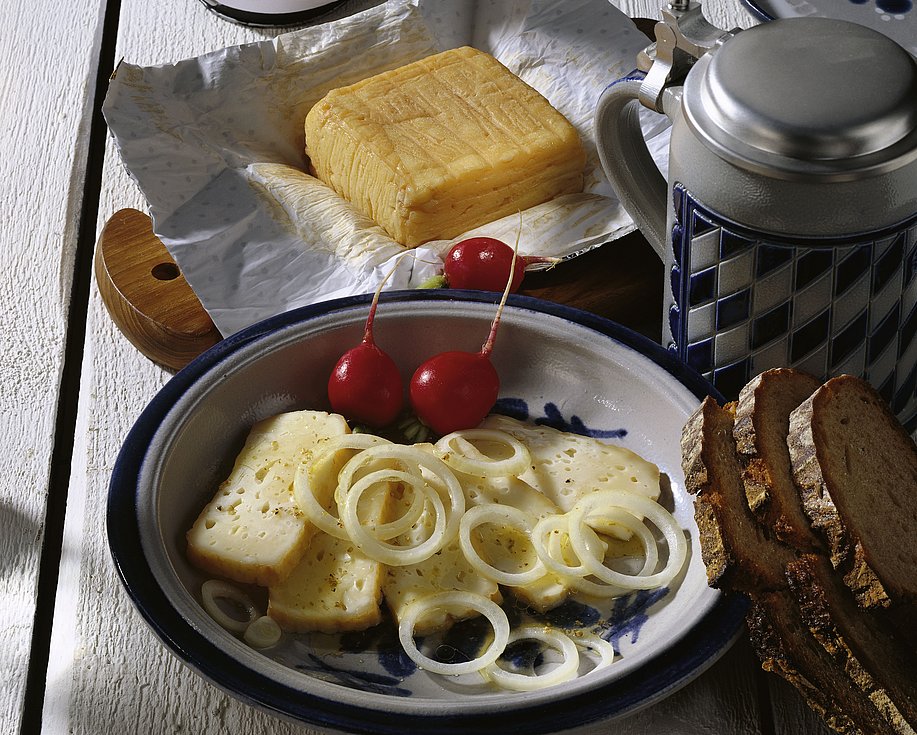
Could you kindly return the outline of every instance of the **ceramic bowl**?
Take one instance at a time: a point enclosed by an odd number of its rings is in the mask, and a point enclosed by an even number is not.
[[[482,686],[462,686],[418,669],[399,650],[393,624],[383,624],[364,633],[335,636],[320,634],[287,635],[272,649],[257,651],[217,625],[201,608],[199,587],[206,578],[185,560],[184,534],[230,468],[253,422],[287,410],[326,408],[325,384],[337,357],[360,340],[369,299],[357,296],[285,313],[229,337],[178,373],[149,404],[132,429],[117,460],[110,487],[108,518],[109,545],[125,588],[150,627],[169,649],[207,680],[241,700],[281,716],[331,730],[362,733],[459,733],[552,732],[624,715],[668,695],[700,673],[728,648],[741,629],[745,605],[707,588],[690,497],[685,493],[678,441],[686,418],[713,387],[654,343],[615,324],[583,312],[516,295],[508,301],[492,357],[502,381],[496,410],[624,445],[658,465],[665,477],[663,501],[686,531],[690,549],[684,572],[668,588],[629,595],[595,607],[569,602],[547,616],[552,622],[597,630],[619,652],[613,665],[560,685],[533,692],[498,692]],[[407,381],[415,367],[429,356],[447,349],[477,350],[486,336],[495,310],[496,294],[452,291],[415,291],[384,294],[374,327],[378,344],[396,359]]]

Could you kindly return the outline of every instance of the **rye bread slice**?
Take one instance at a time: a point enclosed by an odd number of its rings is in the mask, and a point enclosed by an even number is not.
[[[748,505],[764,526],[773,530],[779,538],[795,548],[814,551],[823,548],[819,538],[814,534],[802,509],[792,474],[791,463],[786,440],[791,412],[821,386],[821,382],[807,373],[789,368],[780,368],[763,372],[746,385],[740,393],[735,412],[736,418],[733,432],[743,466],[743,478]]]
[[[828,381],[791,414],[787,441],[795,479],[805,511],[813,528],[827,540],[832,565],[839,571],[863,608],[917,603],[917,540],[917,446],[892,414],[878,393],[866,381],[846,375]]]
[[[779,674],[796,686],[813,709],[821,715],[828,725],[842,733],[892,733],[909,732],[896,729],[858,685],[838,666],[802,620],[800,610],[786,583],[785,568],[797,556],[790,548],[770,537],[748,508],[733,432],[733,414],[708,397],[689,419],[683,431],[681,449],[687,489],[695,496],[695,515],[698,523],[703,558],[708,567],[708,581],[715,587],[747,594],[754,601],[748,619],[752,642],[764,668]]]
[[[883,720],[871,722],[874,718],[874,706],[866,704],[862,692],[856,691],[846,698],[843,691],[833,693],[829,683],[817,672],[824,672],[828,664],[821,646],[800,645],[791,627],[795,621],[805,630],[794,600],[782,592],[761,593],[754,597],[746,618],[750,641],[760,660],[763,670],[780,676],[795,688],[813,711],[820,716],[828,727],[843,735],[855,735],[885,733],[890,730]],[[850,715],[855,713],[859,716],[854,720]],[[806,672],[816,672],[812,676]]]
[[[892,720],[917,722],[917,658],[914,647],[894,624],[884,616],[860,609],[827,560],[827,549],[815,536],[805,513],[793,478],[787,436],[791,411],[820,385],[814,378],[798,371],[780,369],[762,373],[741,392],[733,431],[745,467],[744,478],[748,496],[749,478],[765,484],[764,493],[781,508],[775,514],[773,504],[756,514],[757,519],[802,556],[786,565],[788,582],[808,627],[835,660]]]
[[[809,629],[835,661],[866,694],[899,732],[913,732],[908,723],[917,723],[917,656],[897,639],[867,611],[858,607],[852,595],[835,573],[825,557],[813,554],[804,554],[786,566],[787,580],[800,609],[802,618]]]

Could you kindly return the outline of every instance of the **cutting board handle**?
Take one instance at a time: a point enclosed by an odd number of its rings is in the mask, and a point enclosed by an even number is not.
[[[177,265],[153,230],[149,216],[135,209],[121,209],[113,214],[103,228],[96,245],[94,269],[100,295],[114,323],[135,347],[150,360],[172,371],[176,371],[222,339],[214,324]]]

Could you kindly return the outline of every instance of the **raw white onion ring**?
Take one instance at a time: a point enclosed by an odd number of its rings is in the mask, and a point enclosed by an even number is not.
[[[355,483],[348,491],[341,512],[341,520],[348,538],[354,543],[369,557],[381,563],[393,566],[401,566],[417,563],[430,557],[446,545],[451,539],[447,538],[447,515],[443,501],[436,489],[420,480],[422,484],[414,486],[415,492],[424,493],[426,500],[432,504],[435,517],[434,527],[429,536],[421,543],[411,546],[403,546],[389,543],[376,537],[361,522],[358,515],[358,506],[360,498],[367,489],[383,479],[388,479],[398,475],[415,480],[412,475],[396,470],[386,469],[368,473]]]
[[[571,637],[575,645],[580,649],[589,650],[598,654],[599,659],[592,670],[592,672],[610,665],[614,662],[616,653],[612,644],[597,634],[586,631],[576,631]]]
[[[573,566],[567,563],[563,556],[560,541],[563,536],[569,536],[567,514],[554,514],[539,519],[532,532],[532,542],[540,559],[548,569],[563,580],[582,578],[589,573],[586,567],[581,562],[578,566]],[[596,536],[596,541],[601,543]]]
[[[538,625],[532,624],[517,627],[510,632],[507,645],[521,639],[533,639],[542,641],[561,653],[563,657],[562,663],[544,674],[537,674],[530,675],[511,672],[504,669],[495,661],[484,669],[484,674],[501,687],[516,691],[531,691],[567,681],[576,677],[579,667],[579,653],[573,639],[565,633],[559,630]]]
[[[441,438],[435,445],[436,452],[448,465],[463,473],[477,477],[496,477],[517,476],[523,473],[531,464],[531,456],[526,446],[515,437],[506,432],[490,429],[471,429],[453,432]],[[491,441],[509,446],[513,453],[504,459],[493,459],[481,452],[471,441]]]
[[[277,622],[272,618],[268,616],[261,616],[254,620],[247,627],[243,635],[244,641],[254,648],[261,649],[270,648],[278,643],[282,635],[281,629]]]
[[[403,514],[394,520],[375,526],[374,536],[381,540],[389,540],[410,530],[423,513],[426,503],[426,496],[422,489],[426,483],[421,475],[398,470],[380,470],[379,474],[388,473],[390,479],[400,483],[410,485],[413,492],[411,504]]]
[[[596,512],[587,517],[586,522],[594,528],[596,523],[616,525],[621,526],[639,538],[644,550],[644,563],[637,575],[644,576],[652,574],[658,563],[659,554],[656,540],[641,518],[623,509],[606,509],[600,513]]]
[[[222,580],[212,579],[204,582],[201,587],[202,605],[209,615],[222,627],[234,633],[244,633],[247,628],[259,615],[256,605],[247,594],[237,587]],[[245,613],[247,619],[236,618],[226,613],[220,606],[218,602],[219,599],[224,599],[234,603]]]
[[[415,447],[387,442],[383,445],[370,447],[351,458],[344,466],[339,474],[339,485],[344,491],[352,484],[354,476],[360,466],[370,461],[392,459],[399,460],[405,463],[404,471],[413,472],[414,467],[421,467],[442,480],[450,497],[450,502],[459,516],[464,513],[465,503],[464,495],[461,485],[448,465],[431,453]]]
[[[311,476],[312,464],[303,461],[298,468],[293,480],[293,499],[297,506],[316,527],[328,534],[339,539],[348,539],[339,518],[334,516],[322,507],[316,498],[312,489]]]
[[[576,551],[581,563],[589,572],[603,581],[629,590],[654,588],[664,586],[678,574],[686,558],[687,544],[682,531],[673,516],[655,501],[636,494],[618,490],[605,490],[584,497],[566,514],[569,520],[568,531],[571,543]],[[588,553],[582,530],[589,515],[593,513],[601,514],[601,508],[619,508],[648,519],[663,533],[669,549],[669,554],[664,569],[653,574],[635,575],[624,574],[608,568],[595,555]]]
[[[458,675],[476,672],[493,663],[505,649],[510,633],[510,627],[506,614],[498,605],[488,598],[465,591],[447,591],[418,599],[406,608],[398,626],[399,639],[407,655],[421,668],[432,673],[447,675]],[[472,608],[488,619],[494,629],[494,639],[485,651],[476,658],[468,662],[454,663],[439,662],[422,654],[414,642],[413,631],[418,620],[430,609],[456,607]]]
[[[294,478],[293,489],[294,502],[316,527],[328,534],[340,539],[348,539],[339,518],[334,516],[322,507],[316,499],[312,489],[311,476],[312,469],[331,455],[345,449],[362,451],[374,446],[392,443],[377,435],[357,433],[359,434],[348,434],[333,438],[326,443],[319,454],[315,456],[311,462],[304,462],[300,465]]]
[[[535,524],[535,517],[515,507],[489,503],[469,508],[461,519],[459,531],[459,542],[466,560],[482,575],[500,584],[511,586],[524,586],[534,582],[546,574],[547,570],[540,558],[536,556],[536,564],[530,569],[524,572],[508,572],[498,569],[481,558],[472,542],[471,533],[478,525],[496,522],[520,531],[523,535],[531,537]]]

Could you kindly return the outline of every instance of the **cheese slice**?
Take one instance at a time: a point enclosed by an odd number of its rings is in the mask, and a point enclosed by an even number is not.
[[[583,495],[599,490],[619,489],[637,493],[653,500],[658,500],[660,493],[660,473],[658,467],[634,452],[622,447],[605,443],[593,438],[562,431],[546,426],[530,424],[506,416],[491,415],[481,424],[482,428],[502,430],[514,436],[527,446],[532,458],[532,466],[518,478],[543,494],[563,512],[569,511]]]
[[[349,428],[342,416],[314,411],[287,412],[264,420],[253,426],[229,475],[187,533],[187,554],[190,561],[201,569],[241,583],[253,583],[265,586],[278,583],[290,574],[299,561],[316,529],[295,504],[292,495],[292,483],[299,464],[312,458],[330,438],[349,433]]]
[[[585,153],[576,129],[548,101],[491,56],[468,46],[447,51],[330,92],[310,110],[305,119],[306,149],[314,174],[383,228],[394,239],[409,248],[433,239],[448,239],[470,229],[565,194],[582,191]]]
[[[396,621],[400,621],[407,607],[416,600],[441,592],[455,590],[468,591],[497,601],[501,599],[498,585],[491,580],[481,577],[465,558],[456,537],[439,551],[424,561],[413,564],[386,568],[383,584],[383,594],[385,602]],[[420,619],[415,626],[415,634],[424,635],[445,630],[456,621],[479,615],[477,610],[452,608],[448,612],[442,610],[429,613]],[[435,521],[435,517],[428,505],[411,530],[400,536],[398,542],[407,545],[417,543],[427,538]],[[430,483],[439,490],[445,502],[447,492],[433,477],[425,475]],[[432,444],[417,444],[416,447],[432,452]]]
[[[382,583],[385,566],[367,556],[349,540],[336,538],[323,532],[317,532],[313,537],[299,564],[285,580],[269,588],[269,602],[268,613],[286,631],[319,631],[328,633],[363,630],[381,622]],[[390,514],[390,494],[380,486],[381,491],[368,498],[364,517],[368,523],[382,523]]]

